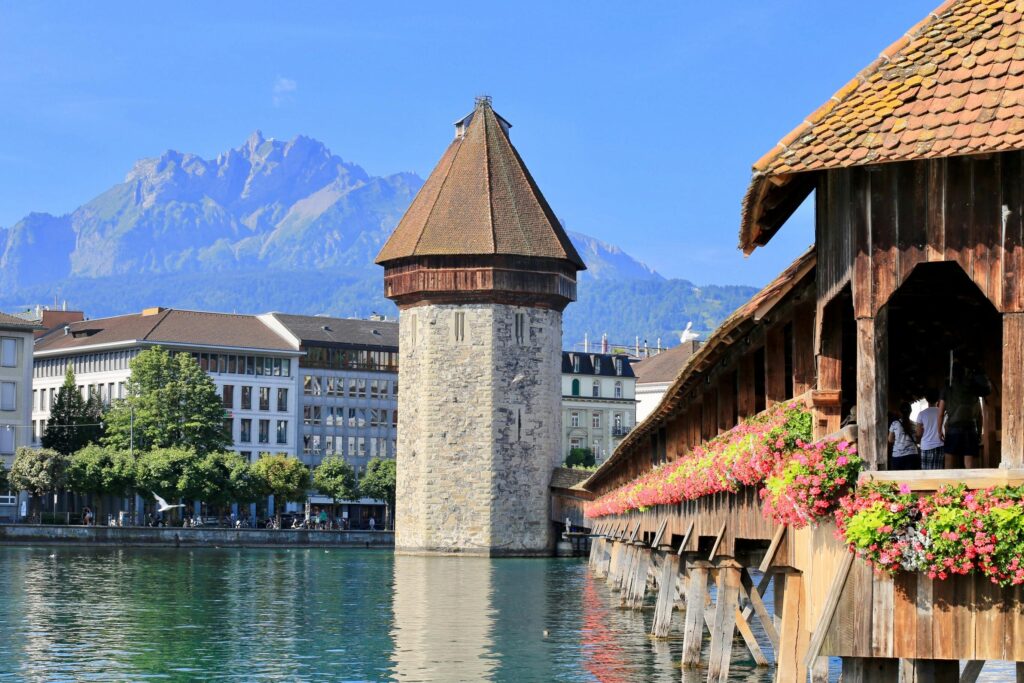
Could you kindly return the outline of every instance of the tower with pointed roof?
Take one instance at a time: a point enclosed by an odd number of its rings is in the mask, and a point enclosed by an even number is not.
[[[510,124],[493,110],[489,98],[478,98],[473,111],[455,124],[457,134],[375,261],[384,267],[385,293],[400,307],[400,369],[396,549],[400,552],[523,556],[549,554],[553,541],[549,496],[550,473],[560,459],[560,414],[561,312],[576,296],[576,273],[586,267],[509,139]]]

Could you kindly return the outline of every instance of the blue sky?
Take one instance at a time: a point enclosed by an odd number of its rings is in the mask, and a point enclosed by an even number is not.
[[[811,213],[806,205],[770,245],[745,260],[736,248],[739,209],[752,163],[887,46],[935,7],[938,0],[754,1],[439,3],[410,2],[24,3],[0,0],[0,226],[10,226],[30,211],[67,212],[122,179],[135,160],[171,148],[209,156],[238,145],[257,127],[268,137],[289,138],[301,133],[322,140],[336,153],[376,174],[410,170],[426,177],[452,136],[451,123],[471,109],[474,95],[490,93],[496,110],[513,123],[512,138],[557,213],[569,227],[616,244],[665,274],[704,283],[764,284],[812,241]]]

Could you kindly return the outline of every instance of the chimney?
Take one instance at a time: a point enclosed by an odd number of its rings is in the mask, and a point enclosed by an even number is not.
[[[141,316],[146,317],[156,315],[166,310],[165,308],[161,307],[151,307],[142,310]]]
[[[71,329],[70,325],[66,324],[65,324],[63,328],[65,336],[69,335],[71,331]]]
[[[662,349],[661,344],[661,337],[657,338],[657,343],[655,352],[656,354],[660,353]]]
[[[609,345],[607,332],[602,335],[601,346],[601,352],[605,354],[609,353]]]
[[[650,353],[647,340],[645,338],[644,343],[644,357],[646,358],[650,357]]]
[[[638,359],[640,356],[639,335],[638,337],[638,334],[635,338],[635,355]]]
[[[588,333],[585,332],[584,341],[584,351],[585,353],[589,353],[589,342]]]

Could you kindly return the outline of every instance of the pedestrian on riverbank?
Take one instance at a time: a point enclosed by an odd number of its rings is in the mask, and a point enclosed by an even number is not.
[[[369,530],[374,532],[376,524],[375,519],[372,515],[369,519]]]
[[[939,398],[938,390],[930,388],[925,391],[925,399],[929,406],[919,413],[916,431],[921,450],[921,470],[943,469],[945,465],[944,445],[941,432],[940,419],[940,412],[937,406]]]
[[[83,524],[86,526],[92,526],[93,522],[93,514],[89,507],[83,507]]]

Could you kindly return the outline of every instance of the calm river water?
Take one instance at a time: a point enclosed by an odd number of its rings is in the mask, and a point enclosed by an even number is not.
[[[278,681],[680,681],[680,640],[659,642],[649,639],[650,609],[641,614],[616,609],[617,597],[589,574],[584,561],[395,557],[387,551],[311,550],[16,548],[0,547],[0,680],[59,681],[86,680],[119,681],[163,680]],[[732,669],[735,681],[770,681],[772,673],[737,658]],[[694,672],[693,681],[703,680],[702,672]]]

